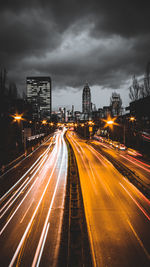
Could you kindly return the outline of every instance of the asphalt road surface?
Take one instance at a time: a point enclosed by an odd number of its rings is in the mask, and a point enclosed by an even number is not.
[[[111,145],[104,143],[92,140],[91,142],[96,145],[101,147],[101,149],[110,154],[113,158],[122,163],[137,174],[146,184],[150,186],[150,165],[148,162],[144,162],[142,158],[143,157],[132,156],[134,155],[129,155],[127,151],[121,151],[112,147]]]
[[[64,132],[58,130],[55,134],[55,140],[53,143],[51,139],[45,143],[45,147],[35,159],[30,158],[27,163],[23,163],[22,171],[20,165],[13,170],[1,178],[1,185],[3,188],[0,203],[0,266],[4,267],[7,266],[57,266],[57,259],[60,243],[60,239],[64,206],[64,201],[66,186],[67,166],[68,158],[66,145],[64,141]],[[10,183],[12,187],[8,187]],[[9,182],[12,177],[11,183]]]
[[[90,242],[94,266],[111,267],[137,267],[150,266],[150,202],[140,191],[118,172],[110,162],[85,141],[76,136],[75,132],[68,132],[67,137],[73,147],[76,156],[79,172],[84,204]]]

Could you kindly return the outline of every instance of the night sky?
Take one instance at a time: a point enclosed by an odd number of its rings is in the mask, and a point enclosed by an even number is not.
[[[120,93],[123,101],[123,105],[127,105],[129,101],[128,94],[128,88],[131,83],[131,78],[134,73],[140,78],[144,74],[147,62],[150,61],[150,1],[120,0],[115,1],[107,0],[102,0],[96,1],[86,0],[29,0],[24,1],[18,0],[0,0],[0,66],[6,68],[8,72],[8,79],[16,82],[18,88],[21,92],[26,90],[26,77],[34,75],[47,75],[51,76],[53,83],[53,108],[66,105],[68,107],[74,104],[76,109],[81,109],[81,102],[82,90],[85,82],[88,82],[91,89],[92,97],[92,102],[96,103],[97,108],[107,104],[109,105],[110,96],[114,90]]]

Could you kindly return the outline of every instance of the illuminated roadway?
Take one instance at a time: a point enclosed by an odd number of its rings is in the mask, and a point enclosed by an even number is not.
[[[150,187],[150,164],[143,162],[142,157],[138,158],[128,154],[127,151],[121,151],[113,148],[112,146],[105,143],[100,142],[93,140],[90,142],[92,143],[106,152],[112,156],[113,158],[122,163],[133,171]]]
[[[73,147],[76,157],[79,170],[80,180],[87,223],[88,231],[92,254],[94,266],[106,267],[117,267],[150,266],[150,201],[134,186],[114,168],[112,164],[89,144],[85,141],[76,136],[76,134],[72,132],[68,132],[67,137]]]
[[[57,259],[60,243],[61,230],[64,206],[64,202],[66,186],[67,166],[67,150],[63,135],[63,131],[57,131],[55,135],[55,145],[49,138],[49,141],[45,143],[45,149],[28,169],[20,177],[19,175],[21,171],[16,165],[16,170],[18,170],[18,180],[14,174],[14,183],[12,182],[11,187],[6,189],[0,200],[0,266],[4,267],[7,266],[57,266]],[[3,176],[1,179],[4,180]]]

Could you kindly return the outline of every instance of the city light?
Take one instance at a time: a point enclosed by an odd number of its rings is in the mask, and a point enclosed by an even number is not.
[[[25,119],[22,118],[23,114],[17,114],[17,113],[14,115],[12,115],[10,116],[14,118],[14,122],[15,121],[21,122],[20,121]]]
[[[113,125],[119,125],[115,122],[116,118],[117,117],[111,118],[110,116],[106,119],[108,120],[104,120],[104,119],[102,120],[106,123],[105,124],[104,128],[108,127],[113,128]]]
[[[43,125],[47,124],[47,122],[48,121],[44,120],[42,122]]]
[[[136,120],[136,118],[134,117],[130,117],[130,121],[132,121],[132,122]]]
[[[110,120],[111,121],[107,121],[107,124],[111,125],[114,124],[114,121]]]
[[[94,122],[93,121],[89,121],[88,124],[90,125],[94,125]]]

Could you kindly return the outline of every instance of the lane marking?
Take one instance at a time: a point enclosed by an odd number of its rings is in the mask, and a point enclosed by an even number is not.
[[[119,183],[126,192],[137,206],[139,208],[149,221],[150,221],[150,217],[144,209],[145,208],[142,208],[140,204],[135,200],[129,192],[122,184],[122,183],[119,182]]]
[[[150,260],[150,255],[144,246],[143,242],[141,240],[136,232],[133,227],[129,220],[127,220],[128,223],[131,229],[139,243],[144,252],[149,260]]]
[[[34,201],[34,199],[33,199],[25,213],[23,217],[20,222],[21,223],[22,223],[24,219],[30,208]]]

